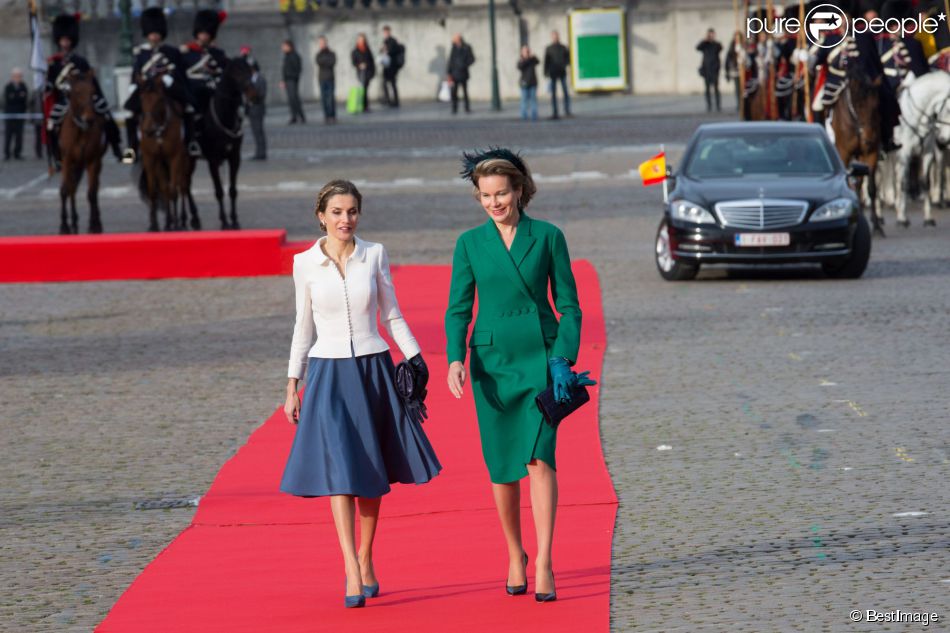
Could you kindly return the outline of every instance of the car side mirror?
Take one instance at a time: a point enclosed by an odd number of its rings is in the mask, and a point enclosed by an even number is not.
[[[676,178],[673,166],[667,163],[665,175],[667,180],[670,187],[675,187]]]
[[[849,174],[854,177],[864,177],[870,175],[870,169],[868,165],[864,163],[857,161],[852,161],[850,165]]]

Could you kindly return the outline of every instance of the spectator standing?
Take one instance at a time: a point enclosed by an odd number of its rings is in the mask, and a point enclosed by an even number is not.
[[[532,54],[528,46],[522,46],[520,59],[517,64],[520,75],[521,101],[521,119],[536,121],[538,117],[537,96],[537,87],[538,83],[536,69],[540,60]]]
[[[318,40],[318,52],[315,59],[318,70],[318,78],[320,93],[324,114],[324,123],[336,123],[335,85],[335,75],[336,55],[329,47],[326,37],[321,36]]]
[[[249,119],[255,145],[255,153],[250,160],[266,160],[266,138],[264,128],[264,122],[266,114],[267,82],[260,70],[258,62],[251,55],[251,49],[248,45],[240,48],[241,55],[252,69],[251,83],[255,90],[255,97],[247,101],[246,112]]]
[[[462,35],[457,33],[453,36],[452,47],[449,57],[447,71],[447,77],[451,85],[452,114],[456,114],[458,109],[458,94],[459,88],[463,90],[465,111],[471,113],[467,84],[469,77],[469,68],[475,61],[475,56],[469,44],[463,40]]]
[[[21,68],[14,68],[11,73],[11,80],[6,86],[4,92],[4,112],[7,116],[5,122],[4,160],[8,160],[12,157],[18,160],[22,159],[23,132],[29,97],[29,91],[23,80],[23,74]]]
[[[384,98],[387,105],[397,108],[400,106],[396,81],[398,73],[405,63],[405,47],[392,36],[391,27],[387,25],[382,30],[384,38],[382,49],[389,63],[380,63],[383,67],[383,80]]]
[[[359,33],[356,44],[351,54],[351,60],[353,65],[356,70],[358,79],[363,88],[363,112],[370,112],[369,90],[368,87],[376,73],[375,62],[373,55],[368,45],[365,34]]]
[[[549,86],[552,102],[552,119],[558,119],[557,92],[557,85],[559,81],[563,89],[564,113],[566,117],[571,117],[570,104],[570,99],[567,86],[567,69],[570,65],[570,53],[568,48],[560,42],[559,33],[555,29],[552,33],[552,43],[545,49],[544,64],[544,73],[549,79]]]
[[[715,102],[716,112],[721,111],[721,100],[718,82],[720,67],[720,54],[723,46],[715,38],[715,31],[711,27],[707,32],[706,38],[697,44],[696,50],[702,52],[702,61],[698,73],[703,77],[705,84],[705,93],[707,112],[711,112],[713,107],[712,93],[715,93]]]
[[[285,89],[290,110],[290,119],[287,124],[306,123],[306,119],[303,110],[299,95],[299,82],[302,70],[302,61],[291,40],[285,40],[282,45],[283,57],[281,86]]]
[[[725,58],[725,76],[726,80],[734,83],[734,87],[737,106],[735,107],[738,113],[742,101],[740,93],[741,89],[739,62],[738,64],[740,45],[740,33],[736,32],[731,42]]]

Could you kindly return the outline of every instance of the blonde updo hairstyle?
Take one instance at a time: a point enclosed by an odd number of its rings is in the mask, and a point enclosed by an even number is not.
[[[361,214],[362,196],[357,187],[352,182],[347,180],[338,179],[329,182],[321,189],[317,196],[314,212],[318,222],[322,231],[327,232],[326,224],[320,220],[319,213],[325,213],[330,199],[335,196],[340,195],[352,195],[356,200],[358,213]]]
[[[522,173],[513,163],[508,160],[500,158],[489,158],[478,163],[472,173],[471,179],[474,184],[473,194],[477,200],[480,194],[478,184],[480,177],[497,175],[507,176],[512,189],[521,189],[521,195],[517,203],[519,212],[523,211],[535,194],[537,190],[529,169],[525,164],[526,173]]]

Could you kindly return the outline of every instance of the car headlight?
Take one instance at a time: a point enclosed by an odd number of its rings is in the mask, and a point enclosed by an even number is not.
[[[854,202],[850,199],[843,198],[834,200],[823,205],[812,213],[810,220],[814,222],[826,221],[839,219],[847,217],[853,212],[854,206]]]
[[[671,208],[672,218],[700,224],[715,224],[716,220],[710,212],[698,204],[685,200],[672,201]]]

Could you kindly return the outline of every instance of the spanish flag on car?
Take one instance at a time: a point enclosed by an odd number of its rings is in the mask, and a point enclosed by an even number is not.
[[[639,165],[639,171],[644,186],[662,183],[666,177],[666,173],[665,152],[661,152]]]

